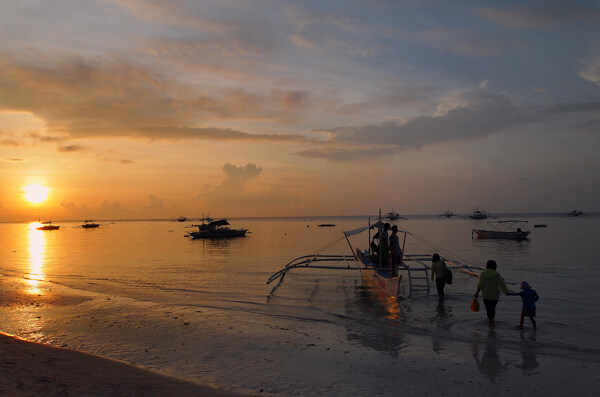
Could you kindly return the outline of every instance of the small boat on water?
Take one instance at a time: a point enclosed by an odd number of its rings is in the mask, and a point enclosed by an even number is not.
[[[45,222],[41,222],[42,225],[37,227],[36,226],[36,230],[57,230],[62,226],[58,225],[53,225],[51,221],[47,221]]]
[[[84,224],[80,225],[83,228],[87,229],[96,228],[100,226],[100,224],[94,222],[94,221],[90,219],[88,220],[84,220]]]
[[[448,208],[444,213],[439,215],[439,217],[444,217],[448,218],[456,216],[453,211],[452,211]]]
[[[211,239],[222,238],[245,237],[249,230],[243,228],[241,229],[237,229],[229,228],[230,224],[226,219],[214,220],[210,218],[202,218],[202,224],[196,225],[189,225],[192,227],[198,227],[198,231],[190,232],[185,236],[191,237],[193,239]]]
[[[488,213],[484,210],[480,210],[477,208],[473,213],[470,217],[471,219],[482,220],[486,219],[489,217],[489,213]]]
[[[583,212],[579,210],[575,209],[565,214],[565,216],[568,216],[575,217],[588,215]]]
[[[318,227],[334,227],[337,225],[333,224],[319,224]]]
[[[544,228],[548,226],[545,224],[534,224],[534,227],[537,228]]]
[[[530,232],[529,230],[524,230],[528,222],[529,221],[513,220],[504,220],[500,221],[491,221],[487,223],[494,229],[492,230],[472,229],[472,238],[475,234],[480,239],[506,239],[519,241],[528,239]]]
[[[187,217],[183,216],[181,216],[177,218],[177,221],[180,222],[185,222],[187,219]]]
[[[391,211],[386,214],[385,218],[391,220],[406,220],[406,218],[401,216],[393,209]]]

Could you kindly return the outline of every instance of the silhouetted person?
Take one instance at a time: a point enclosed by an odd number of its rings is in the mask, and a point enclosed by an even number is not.
[[[536,313],[536,307],[535,303],[539,298],[538,294],[530,286],[525,280],[521,284],[522,291],[518,293],[507,293],[507,295],[517,295],[521,296],[523,304],[520,319],[520,323],[519,327],[523,329],[523,325],[525,316],[529,317],[532,323],[534,329],[536,329],[536,322],[534,318]]]
[[[488,260],[485,270],[480,274],[476,292],[473,296],[477,299],[480,291],[482,291],[482,296],[490,326],[494,327],[495,308],[499,300],[501,290],[506,294],[508,290],[504,281],[500,274],[496,271],[497,265],[494,260]]]

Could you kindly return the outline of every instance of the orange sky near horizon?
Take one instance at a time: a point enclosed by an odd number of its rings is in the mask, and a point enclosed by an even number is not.
[[[85,3],[32,1],[5,4],[0,22],[0,221],[175,218],[179,216],[251,217],[373,214],[394,209],[403,214],[438,214],[449,208],[458,213],[468,214],[477,206],[492,213],[599,211],[600,135],[600,51],[597,45],[600,5],[563,3],[561,13],[546,4],[480,2],[476,5],[438,3],[436,11],[419,2],[360,3],[281,0],[265,7],[245,2],[91,0]],[[39,204],[25,200],[25,186],[39,184],[49,188],[48,198]]]

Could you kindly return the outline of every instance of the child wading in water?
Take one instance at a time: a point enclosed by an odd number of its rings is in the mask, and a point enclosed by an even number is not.
[[[507,295],[520,295],[522,299],[523,303],[521,315],[520,320],[520,327],[522,330],[525,316],[528,316],[531,320],[534,329],[536,329],[536,322],[534,318],[536,313],[536,307],[535,303],[539,298],[538,294],[530,286],[525,280],[521,284],[522,291],[518,293],[507,293]]]

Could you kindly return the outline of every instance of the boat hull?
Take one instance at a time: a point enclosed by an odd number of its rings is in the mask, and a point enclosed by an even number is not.
[[[529,232],[525,231],[526,232],[508,231],[496,231],[488,230],[472,229],[479,239],[499,239],[520,240],[524,240],[528,238]]]
[[[247,230],[243,229],[239,230],[235,229],[228,229],[226,230],[210,230],[206,231],[190,232],[188,235],[193,239],[213,239],[223,238],[246,237]]]
[[[402,276],[390,277],[389,272],[389,268],[375,268],[372,264],[370,256],[366,255],[357,249],[357,254],[358,258],[363,265],[362,277],[366,284],[376,288],[384,292],[389,296],[398,297],[399,293],[399,288]]]
[[[37,227],[36,230],[57,230],[61,227],[60,226],[50,225],[44,225],[46,226]]]

